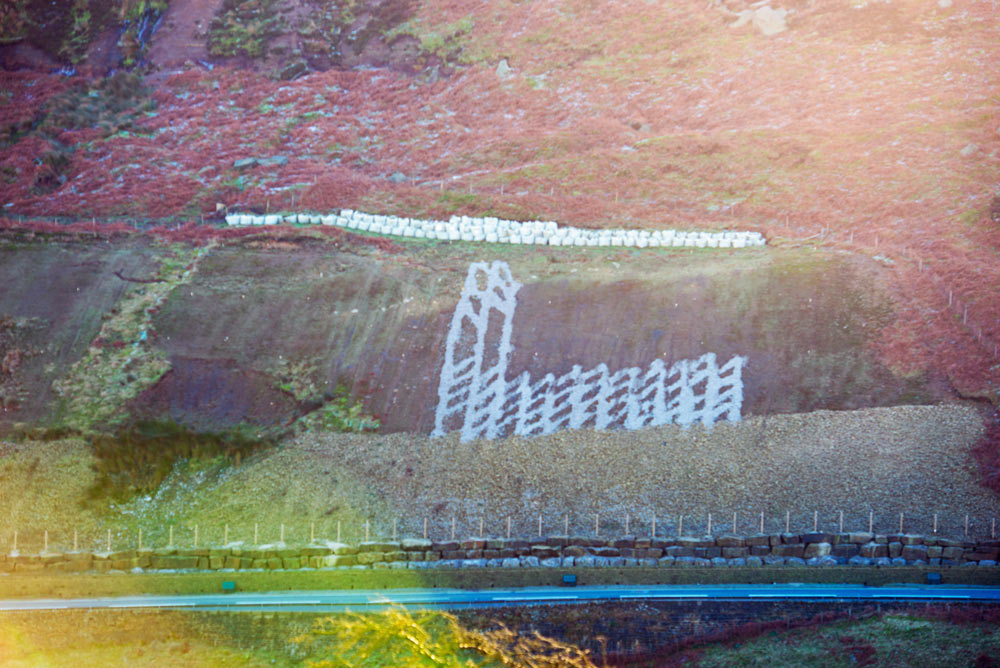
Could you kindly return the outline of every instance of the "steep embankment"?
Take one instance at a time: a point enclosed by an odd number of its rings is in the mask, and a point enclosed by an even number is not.
[[[10,376],[8,385],[20,387],[18,408],[6,411],[5,423],[37,420],[80,427],[119,420],[127,414],[172,418],[204,430],[242,423],[285,425],[344,385],[382,420],[384,431],[431,431],[447,332],[470,262],[503,259],[523,286],[517,296],[507,377],[566,373],[572,366],[645,367],[658,358],[668,364],[714,352],[720,361],[745,356],[743,414],[768,414],[932,401],[943,396],[933,375],[896,376],[871,351],[880,329],[893,321],[892,301],[879,289],[881,272],[875,264],[851,255],[800,250],[740,251],[613,251],[609,249],[519,249],[477,244],[411,243],[403,253],[345,252],[312,238],[289,244],[246,244],[202,249],[123,242],[97,246],[8,246],[0,267],[8,288],[0,298],[0,312],[31,325],[18,340],[22,351],[35,350]],[[79,399],[80,392],[115,405],[113,411],[102,411]]]

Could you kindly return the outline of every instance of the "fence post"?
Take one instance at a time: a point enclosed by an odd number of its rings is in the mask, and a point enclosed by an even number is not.
[[[843,533],[843,510],[839,511],[839,533]]]
[[[484,518],[482,517],[480,518],[479,529],[479,537],[482,538],[484,537]]]
[[[397,539],[397,518],[393,518],[393,524],[392,539],[395,540]]]
[[[168,547],[171,548],[173,547],[173,526],[169,526],[169,536]]]
[[[138,550],[142,551],[142,530],[143,529],[139,528],[138,533]]]
[[[228,536],[229,532],[229,528],[228,524],[224,524],[224,540],[223,544],[228,546],[229,542]]]
[[[423,539],[427,540],[427,523],[428,521],[426,517],[423,520]],[[339,539],[339,521],[338,523],[338,541]]]
[[[873,533],[873,510],[870,510],[869,517],[869,533]]]
[[[73,551],[76,552],[78,551],[78,529],[75,528],[74,530]]]
[[[259,527],[258,523],[254,523],[254,546],[259,545]],[[338,523],[338,537],[339,535],[339,521]]]
[[[564,517],[564,532],[567,537],[569,536],[568,527],[568,515],[567,513]]]
[[[280,542],[284,544],[285,532],[285,526],[282,522],[280,525]]]
[[[656,518],[655,513],[652,518],[651,537],[651,538],[655,538],[656,534]]]
[[[680,516],[679,514],[678,531],[678,537],[683,536],[683,514],[681,514]]]
[[[969,515],[967,514],[966,513],[965,518],[964,536],[968,539],[969,530],[968,532],[969,524]]]
[[[43,549],[43,553],[48,553],[48,529],[44,530]]]
[[[764,532],[764,511],[760,511],[760,533],[763,534]]]
[[[311,522],[310,527],[310,544],[315,543],[315,522]],[[395,539],[395,518],[394,521],[394,529],[393,536]]]
[[[707,535],[710,536],[712,535],[712,522],[711,513],[708,513],[707,531]]]
[[[900,514],[899,529],[899,533],[902,534],[903,532],[903,522],[904,514],[902,511]]]
[[[198,524],[194,525],[193,547],[196,548],[198,547]]]
[[[506,538],[509,540],[511,537],[511,518],[508,514],[506,521]]]
[[[455,540],[456,526],[456,521],[455,516],[453,516],[451,522],[451,540],[453,541]]]
[[[629,513],[626,513],[625,524],[625,535],[629,535],[630,516]]]
[[[107,550],[106,550],[109,554],[111,551],[111,531],[109,528],[107,531],[107,540],[106,544]],[[16,545],[16,541],[15,539],[15,543]]]
[[[733,534],[736,535],[738,534],[737,527],[737,511],[733,511]]]
[[[790,511],[786,510],[785,534],[786,533],[790,533]]]
[[[933,533],[936,534],[937,532],[938,516],[936,512],[933,517]]]
[[[595,514],[595,537],[599,537],[599,514]]]
[[[370,522],[367,518],[365,524],[365,542],[369,542],[370,540]]]

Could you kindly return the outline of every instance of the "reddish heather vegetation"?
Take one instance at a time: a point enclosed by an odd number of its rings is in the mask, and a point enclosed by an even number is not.
[[[1000,29],[997,0],[958,0],[949,9],[929,0],[866,3],[861,0],[789,0],[789,31],[770,38],[728,25],[733,18],[699,0],[652,4],[642,1],[484,3],[467,0],[427,0],[416,4],[414,23],[437,29],[465,19],[472,26],[462,38],[471,62],[442,79],[385,70],[329,71],[282,83],[248,70],[221,67],[157,74],[153,108],[107,136],[85,127],[49,137],[32,130],[71,83],[53,74],[1,73],[0,123],[7,141],[0,142],[0,197],[9,213],[33,216],[122,216],[192,220],[215,211],[217,202],[242,210],[327,210],[345,207],[415,216],[480,214],[549,219],[586,226],[739,227],[762,230],[774,242],[820,244],[885,258],[888,280],[898,299],[901,317],[874,342],[884,359],[903,372],[942,371],[961,393],[1000,401],[1000,228],[989,215],[1000,167],[1000,69]],[[279,159],[238,169],[237,159]],[[495,66],[504,57],[512,74],[500,78]]]

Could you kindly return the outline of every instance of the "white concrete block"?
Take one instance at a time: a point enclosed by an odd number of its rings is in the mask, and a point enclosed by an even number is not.
[[[495,231],[485,232],[485,241],[491,243],[497,243],[499,240],[499,238]]]
[[[718,248],[719,246],[719,239],[715,237],[714,237],[707,239],[707,243],[708,247],[713,248]]]
[[[422,239],[427,237],[427,233],[424,229],[416,228],[413,233],[413,237],[418,239]]]
[[[736,239],[732,241],[734,249],[735,248],[742,248],[746,247],[746,243],[745,239]]]
[[[511,234],[509,238],[509,243],[516,244],[520,244],[522,243],[522,239],[520,234]]]
[[[721,248],[732,248],[732,240],[728,238],[724,238],[718,241],[718,246]]]
[[[461,232],[458,230],[453,228],[447,232],[447,239],[451,241],[457,241],[462,239]]]
[[[363,220],[357,224],[356,229],[360,230],[365,231],[369,230],[371,225],[367,220]]]

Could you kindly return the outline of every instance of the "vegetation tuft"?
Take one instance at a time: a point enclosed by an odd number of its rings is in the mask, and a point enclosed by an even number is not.
[[[331,658],[307,662],[311,668],[342,668],[366,666],[435,666],[439,667],[492,666],[531,666],[539,668],[591,668],[595,666],[584,650],[537,634],[522,635],[502,625],[496,630],[480,631],[462,627],[454,615],[446,612],[424,611],[412,613],[398,606],[379,614],[349,614],[317,620],[310,633],[295,639],[313,653]]]
[[[251,58],[267,57],[269,41],[284,29],[284,24],[280,16],[276,13],[274,0],[224,0],[222,7],[211,23],[209,38],[209,51],[214,56],[237,56],[241,55]]]
[[[179,461],[199,462],[204,464],[237,465],[254,453],[273,447],[275,442],[250,427],[242,426],[222,432],[198,433],[174,422],[166,421],[141,421],[120,429],[115,435],[100,435],[91,437],[90,443],[94,450],[96,479],[88,494],[90,500],[110,499],[120,501],[136,495],[154,492]]]

